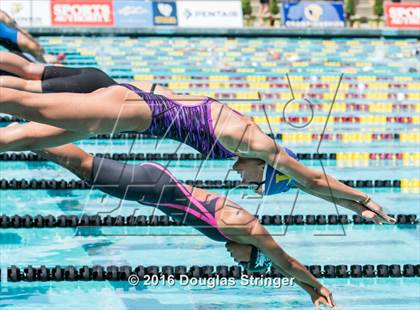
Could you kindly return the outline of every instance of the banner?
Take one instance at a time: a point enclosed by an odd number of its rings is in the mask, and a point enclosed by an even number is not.
[[[114,26],[113,7],[112,0],[51,0],[51,20],[53,26],[77,26],[100,27]]]
[[[33,0],[31,1],[32,7],[32,25],[30,26],[37,27],[47,27],[51,26],[51,16],[50,5],[50,1],[42,0]]]
[[[345,22],[343,3],[339,2],[313,1],[314,2],[304,1],[299,2],[295,2],[283,3],[282,9],[283,18],[283,22],[286,27],[344,27],[344,20]]]
[[[14,19],[15,19],[19,26],[24,27],[46,27],[51,25],[50,8],[50,4],[49,0],[9,0],[5,1],[0,0],[0,9],[3,10]]]
[[[31,2],[26,0],[10,0],[6,1],[0,0],[0,8],[3,10],[14,19],[15,19],[19,26],[24,27],[31,26],[32,21],[31,18]]]
[[[153,17],[152,2],[148,0],[119,0],[114,2],[114,9],[115,27],[149,27],[153,26]]]
[[[153,21],[154,25],[170,25],[175,26],[178,24],[177,15],[177,6],[176,2],[170,1],[153,1]]]
[[[231,27],[238,28],[243,27],[243,18],[241,1],[232,1],[228,0],[224,1],[202,1],[180,0],[177,2],[178,18],[179,27],[206,28],[227,28]]]
[[[404,28],[411,28],[420,29],[420,3],[398,3],[386,2],[385,5],[385,13],[386,25],[387,27]]]

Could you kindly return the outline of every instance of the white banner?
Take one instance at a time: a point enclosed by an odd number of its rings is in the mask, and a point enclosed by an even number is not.
[[[25,0],[5,0],[7,1],[0,0],[0,6],[1,10],[5,11],[8,15],[15,19],[19,26],[24,27],[31,26],[31,1]]]
[[[197,28],[234,28],[243,27],[243,18],[241,1],[232,1],[228,0],[224,1],[202,1],[180,0],[177,3],[178,26],[182,27]]]
[[[43,27],[51,25],[50,8],[50,0],[0,0],[0,9],[3,10],[14,19],[15,19],[20,27],[27,27],[31,26],[36,27]]]
[[[51,26],[51,20],[50,1],[48,0],[32,0],[32,26],[35,27],[47,27]]]

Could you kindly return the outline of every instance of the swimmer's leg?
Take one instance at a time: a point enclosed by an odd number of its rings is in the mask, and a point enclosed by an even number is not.
[[[72,172],[80,178],[89,182],[96,188],[112,196],[125,200],[138,201],[142,196],[147,187],[150,194],[156,186],[149,183],[150,179],[150,175],[139,165],[132,165],[109,159],[95,157],[85,152],[76,146],[71,144],[62,145],[62,146],[36,151],[35,152],[41,156],[56,163]]]
[[[84,151],[78,147],[72,144],[67,144],[56,147],[40,150],[33,151],[44,158],[54,162],[67,169],[76,175],[81,179],[90,181],[92,176],[93,162],[93,156]]]
[[[0,128],[0,152],[38,150],[64,144],[85,138],[88,136],[76,132],[64,130],[64,129],[34,122],[27,122],[29,123],[20,124],[16,123],[6,127]]]
[[[47,66],[43,75],[42,88],[42,93],[55,93],[59,92],[82,93],[91,93],[101,88],[105,88],[113,85],[117,85],[117,83],[103,71],[96,68],[70,68],[59,66]]]
[[[20,90],[29,92],[40,93],[42,92],[42,82],[37,80],[26,80],[18,77],[12,76],[4,76],[0,75],[0,87],[11,88],[16,90]]]
[[[84,134],[93,134],[136,130],[147,127],[139,122],[139,119],[144,119],[144,113],[149,113],[144,106],[136,100],[130,101],[126,100],[128,93],[127,89],[120,87],[111,87],[88,94],[58,93],[52,94],[38,94],[14,90],[0,87],[0,113],[4,113],[19,116],[25,119],[54,126]]]
[[[31,62],[24,58],[19,56],[16,54],[8,52],[0,52],[0,69],[14,74],[24,79],[31,80],[41,80],[44,71],[45,65],[41,64],[36,64]]]
[[[17,42],[20,49],[24,52],[26,52],[34,56],[37,60],[41,62],[46,63],[46,61],[44,57],[44,50],[41,46],[33,37],[22,32],[18,32],[17,38]]]
[[[46,66],[42,64],[35,64],[20,56],[14,53],[4,52],[0,52],[0,70],[12,73],[26,80],[42,80],[42,83],[33,83],[25,84],[22,80],[18,83],[16,79],[8,79],[6,83],[0,84],[0,86],[33,92],[42,92],[46,93],[57,92],[88,93],[95,91],[100,88],[107,87],[118,84],[104,72],[96,68],[73,68],[61,66]]]

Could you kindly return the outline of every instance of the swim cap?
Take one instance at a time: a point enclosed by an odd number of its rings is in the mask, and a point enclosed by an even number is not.
[[[253,246],[252,245],[251,257],[249,261],[247,262],[243,262],[239,263],[242,267],[249,271],[254,272],[258,272],[262,273],[266,272],[269,268],[271,268],[272,264],[271,260],[265,255],[257,248]]]
[[[264,184],[264,195],[272,195],[288,191],[295,182],[288,176],[276,170],[272,167],[270,165],[266,165],[265,179]],[[288,148],[284,147],[289,156],[290,156],[297,160],[298,159],[296,154]]]

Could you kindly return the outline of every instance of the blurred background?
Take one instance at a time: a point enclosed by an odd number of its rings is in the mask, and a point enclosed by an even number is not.
[[[294,190],[259,201],[245,189],[225,189],[217,185],[240,180],[239,174],[229,172],[232,160],[207,160],[204,164],[194,149],[170,140],[163,141],[130,134],[102,135],[75,142],[89,153],[108,155],[120,160],[131,158],[130,162],[155,161],[167,166],[181,180],[213,185],[212,191],[229,197],[253,214],[266,215],[267,227],[286,251],[306,265],[328,266],[318,276],[327,275],[322,280],[334,293],[340,309],[395,310],[419,309],[420,244],[419,239],[420,193],[420,63],[419,58],[420,2],[369,0],[319,1],[225,0],[221,1],[157,0],[0,0],[0,8],[17,22],[9,22],[27,42],[25,49],[10,43],[0,50],[25,51],[25,56],[73,67],[97,67],[119,82],[144,81],[162,84],[179,93],[202,94],[218,99],[245,114],[280,143],[294,150],[304,164],[318,170],[323,169],[337,178],[370,194],[389,212],[398,216],[398,225],[364,225],[348,210],[339,209],[315,197],[301,193],[298,200]],[[0,233],[0,266],[2,270],[0,306],[4,309],[183,309],[314,309],[312,303],[302,290],[292,286],[276,290],[269,287],[189,287],[157,285],[132,287],[122,282],[53,282],[15,283],[6,281],[9,266],[112,266],[229,266],[234,264],[222,243],[217,243],[197,234],[189,227],[170,226],[102,227],[86,228],[1,228]],[[6,216],[59,216],[107,214],[117,216],[163,214],[130,201],[120,205],[118,199],[105,198],[101,192],[72,188],[75,176],[51,162],[34,160],[32,156],[0,156],[0,212]],[[331,271],[339,264],[349,270],[351,266],[401,266],[395,277],[384,272],[361,278],[331,276]],[[292,215],[305,220],[305,225],[274,225],[273,218],[278,215]],[[51,189],[19,189],[17,179],[55,184]],[[330,224],[339,214],[350,221],[345,226]],[[0,128],[16,120],[12,116],[0,115]],[[168,160],[175,152],[180,160]],[[311,217],[322,219],[315,224],[310,222]],[[70,184],[64,190],[56,184]]]
[[[332,27],[375,28],[379,27],[412,28],[419,28],[419,1],[413,0],[395,0],[391,1],[377,0],[314,1],[242,0],[197,1],[141,0],[1,0],[0,7],[10,15],[23,27],[49,27],[53,26],[68,27],[146,27],[169,25],[181,27],[203,28],[214,27],[232,28],[245,27]],[[208,24],[208,20],[216,17],[220,23]]]

